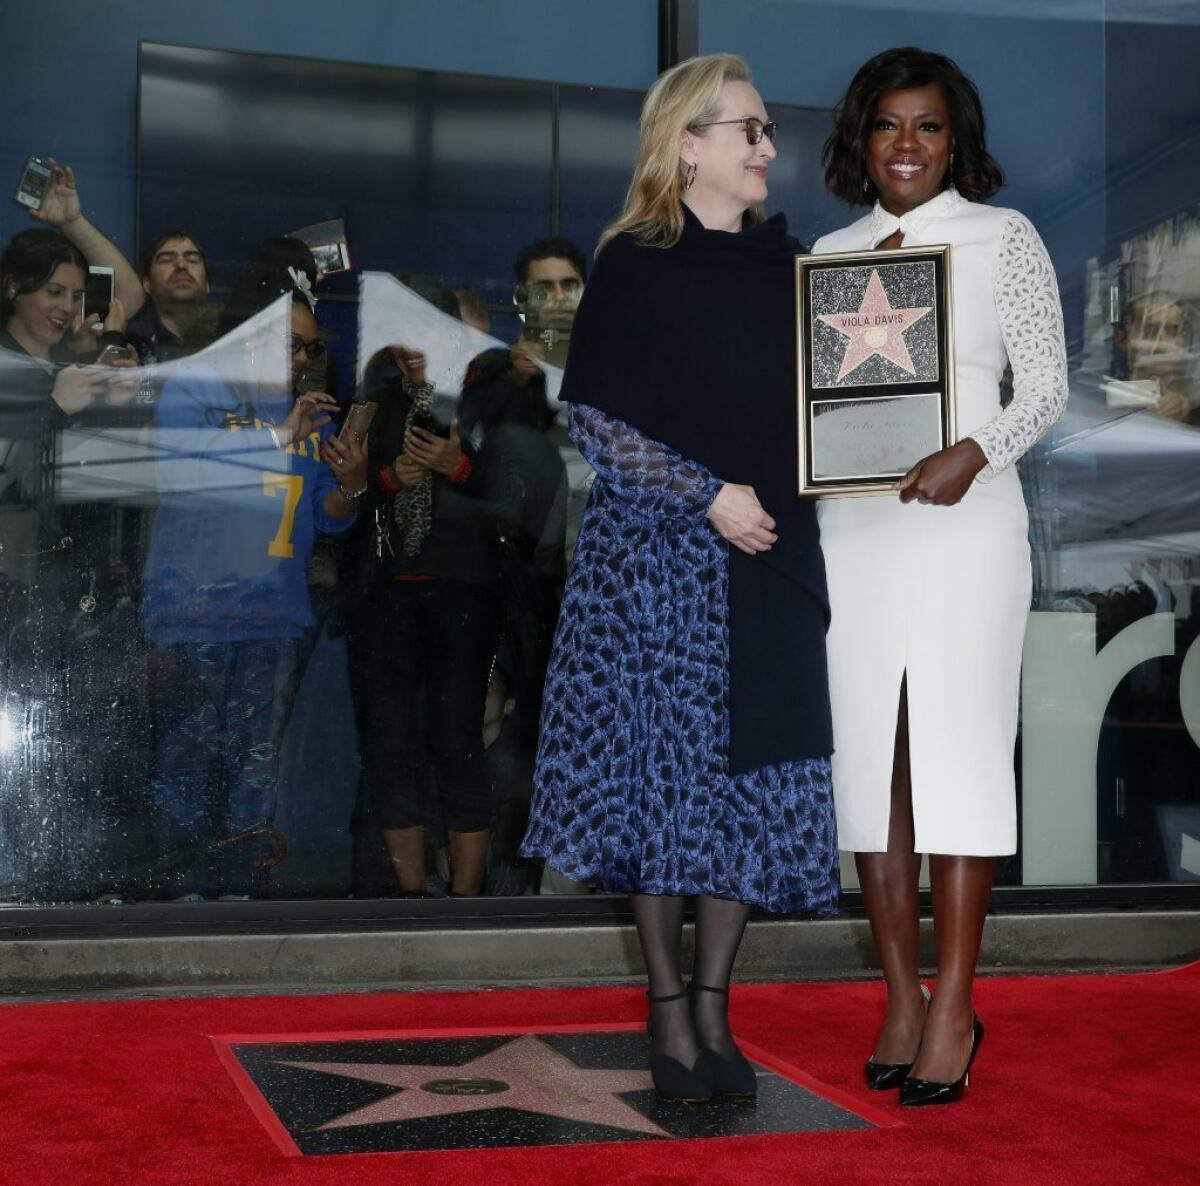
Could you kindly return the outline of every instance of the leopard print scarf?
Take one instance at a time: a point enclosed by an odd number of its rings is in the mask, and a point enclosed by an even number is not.
[[[416,486],[398,491],[394,498],[393,519],[402,536],[402,546],[405,556],[412,557],[420,552],[431,528],[432,510],[432,474],[427,471]],[[405,381],[405,388],[411,392],[413,398],[404,423],[406,435],[419,417],[427,422],[431,410],[433,390],[432,385],[415,386]]]

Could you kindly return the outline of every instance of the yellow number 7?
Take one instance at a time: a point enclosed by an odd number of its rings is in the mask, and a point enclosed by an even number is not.
[[[296,512],[303,490],[303,476],[263,473],[262,478],[264,496],[274,497],[282,490],[284,497],[284,505],[279,528],[268,547],[268,556],[280,558],[291,558],[295,554],[291,539]]]

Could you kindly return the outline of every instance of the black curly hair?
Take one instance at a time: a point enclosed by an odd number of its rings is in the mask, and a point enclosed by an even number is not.
[[[527,282],[529,269],[532,263],[545,259],[558,258],[567,260],[576,271],[582,280],[587,281],[587,264],[585,255],[576,244],[562,236],[552,236],[531,243],[522,248],[514,263],[514,271],[518,285],[523,285]]]
[[[217,337],[223,336],[255,315],[286,293],[290,293],[294,302],[310,307],[308,299],[296,285],[289,268],[307,276],[311,288],[317,280],[317,268],[310,247],[294,237],[284,236],[260,243],[250,263],[237,279],[226,302],[217,326]]]
[[[880,97],[890,91],[915,89],[932,84],[940,85],[949,108],[955,143],[950,181],[964,197],[979,202],[991,196],[1004,184],[1003,170],[986,149],[985,120],[977,87],[949,57],[914,47],[890,48],[870,59],[856,73],[835,112],[835,125],[822,150],[826,187],[834,195],[851,205],[872,205],[877,195],[866,168],[866,147]]]

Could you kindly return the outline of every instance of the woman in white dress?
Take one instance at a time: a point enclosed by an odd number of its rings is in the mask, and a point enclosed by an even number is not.
[[[885,51],[861,67],[842,102],[824,154],[827,187],[849,203],[873,206],[862,219],[816,242],[815,253],[951,244],[958,443],[921,460],[885,496],[823,500],[819,509],[833,617],[828,642],[834,737],[833,777],[840,847],[853,851],[888,992],[888,1014],[865,1072],[873,1089],[901,1086],[901,1102],[912,1106],[960,1099],[983,1031],[972,1006],[972,985],[997,858],[1017,850],[1013,759],[1021,653],[1032,588],[1026,510],[1014,464],[1062,414],[1068,390],[1062,316],[1053,266],[1035,229],[1018,211],[979,204],[1001,187],[1003,174],[986,149],[982,108],[974,84],[946,57],[910,48]],[[937,994],[931,1000],[918,975],[918,878],[922,853],[929,853],[938,963]],[[1014,395],[1002,410],[1001,381],[1011,365]]]

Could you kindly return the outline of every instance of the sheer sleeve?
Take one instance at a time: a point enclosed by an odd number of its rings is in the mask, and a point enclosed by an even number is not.
[[[1066,350],[1061,305],[1053,266],[1037,231],[1023,215],[1011,211],[1002,230],[995,268],[994,295],[996,309],[1013,376],[1013,398],[1007,407],[987,424],[969,435],[981,446],[989,462],[978,478],[985,482],[1018,460],[1063,416],[1068,390]]]
[[[704,518],[723,483],[701,466],[682,457],[665,446],[645,437],[623,421],[611,418],[587,405],[570,404],[569,435],[598,476],[616,497],[627,503],[639,513],[652,518]]]

